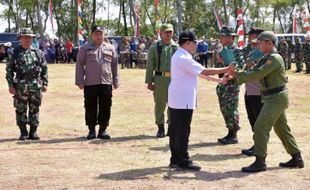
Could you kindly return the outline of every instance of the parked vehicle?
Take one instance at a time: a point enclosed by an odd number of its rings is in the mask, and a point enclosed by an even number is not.
[[[287,39],[289,38],[290,40],[291,38],[292,44],[295,44],[296,39],[299,38],[300,38],[302,43],[306,42],[305,41],[306,34],[290,33],[285,33],[281,34],[275,34],[275,35],[277,38],[277,43],[282,39],[284,38]]]
[[[9,42],[11,43],[13,48],[16,48],[19,44],[19,40],[18,42],[17,35],[19,34],[15,33],[0,33],[0,44],[3,44]]]

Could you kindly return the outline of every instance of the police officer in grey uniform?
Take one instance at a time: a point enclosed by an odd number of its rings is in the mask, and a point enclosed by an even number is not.
[[[92,139],[96,138],[96,132],[95,127],[98,123],[100,125],[99,132],[97,137],[103,139],[110,139],[110,136],[106,132],[106,130],[109,125],[110,116],[112,101],[112,89],[118,88],[119,84],[119,77],[117,61],[117,55],[114,47],[110,44],[104,42],[103,28],[98,26],[93,26],[91,35],[92,41],[86,44],[81,47],[77,57],[76,72],[76,78],[75,83],[80,89],[84,89],[85,118],[89,131],[86,139]]]

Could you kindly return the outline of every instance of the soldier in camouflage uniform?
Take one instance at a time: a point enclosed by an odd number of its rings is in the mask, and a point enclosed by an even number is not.
[[[217,87],[217,93],[219,101],[220,109],[224,118],[226,125],[228,129],[228,133],[225,137],[218,139],[218,142],[225,145],[238,143],[237,136],[237,132],[240,128],[239,123],[238,100],[239,100],[239,85],[231,81],[225,84],[219,84]],[[232,29],[226,26],[221,28],[220,41],[223,46],[223,48],[219,54],[217,61],[223,65],[221,66],[227,66],[231,64],[236,62],[236,56],[235,51],[238,47],[234,43],[234,39],[236,35]]]
[[[33,140],[39,140],[39,136],[37,134],[37,129],[39,125],[39,108],[41,104],[42,94],[42,90],[44,93],[47,89],[48,79],[48,75],[47,66],[43,52],[39,49],[35,49],[31,47],[32,41],[35,36],[29,28],[23,28],[17,38],[21,41],[21,45],[14,49],[13,55],[9,57],[9,60],[6,67],[6,77],[8,84],[9,88],[9,92],[14,95],[14,106],[16,110],[16,122],[20,130],[21,136],[20,134],[19,140],[24,140],[27,138]],[[30,127],[29,137],[28,132],[26,126],[28,123]],[[28,117],[27,116],[27,109],[29,106]]]
[[[279,44],[278,52],[279,50],[279,52],[282,56],[284,60],[285,68],[287,71],[288,67],[288,58],[289,60],[288,56],[289,46],[285,39],[286,38],[282,38]]]
[[[309,75],[310,71],[310,36],[307,36],[305,39],[306,41],[303,48],[304,55],[304,59],[306,67],[306,73],[308,73]]]
[[[303,49],[302,44],[299,38],[298,39],[297,37],[296,42],[294,49],[295,58],[296,68],[296,72],[301,72],[303,68]]]
[[[287,38],[286,41],[288,45],[288,59],[287,66],[287,70],[290,70],[291,68],[291,59],[292,53],[294,49],[294,44],[293,46],[292,42],[290,38]]]

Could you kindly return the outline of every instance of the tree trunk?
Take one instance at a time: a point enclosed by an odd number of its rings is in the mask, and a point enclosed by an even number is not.
[[[96,25],[96,17],[95,19],[96,11],[96,0],[93,0],[92,3],[92,27]]]
[[[128,36],[128,31],[126,18],[125,5],[125,0],[122,0],[122,11],[123,15],[124,25],[125,34],[123,35]]]
[[[177,13],[177,19],[178,17],[177,21],[178,19],[177,26],[177,34],[180,34],[182,30],[182,17],[183,11],[182,4],[182,0],[178,0],[176,1]]]
[[[119,6],[120,4],[119,8],[120,6],[119,11],[118,25],[117,30],[117,35],[120,35],[120,24],[121,20],[122,8],[122,4],[123,0],[119,0]]]
[[[272,31],[276,30],[275,29],[275,25],[276,13],[276,7],[273,7],[273,18],[272,27]]]
[[[132,17],[130,17],[131,25],[133,26],[134,25],[135,27],[136,23],[136,16],[134,12],[134,5],[133,0],[128,0],[128,1],[130,8],[130,14]],[[134,22],[132,22],[132,18],[133,18]]]
[[[40,0],[36,0],[37,13],[38,23],[39,32],[40,36],[43,36],[43,32],[42,19],[40,12],[41,10],[40,4]]]
[[[282,33],[286,33],[284,31],[284,29],[281,18],[279,12],[279,10],[276,11],[280,25]]]
[[[224,0],[222,0],[223,5],[224,9],[224,17],[225,15],[224,23],[227,24],[228,24],[229,19],[227,14],[226,5],[226,1]]]

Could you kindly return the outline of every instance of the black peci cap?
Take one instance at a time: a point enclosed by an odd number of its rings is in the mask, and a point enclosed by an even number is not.
[[[265,31],[261,28],[257,27],[251,27],[248,32],[248,35],[256,34],[257,35],[261,34],[261,33]]]
[[[195,32],[189,31],[185,31],[181,33],[179,37],[179,41],[184,41],[182,42],[187,41],[196,41],[197,39],[195,34],[193,33]]]

